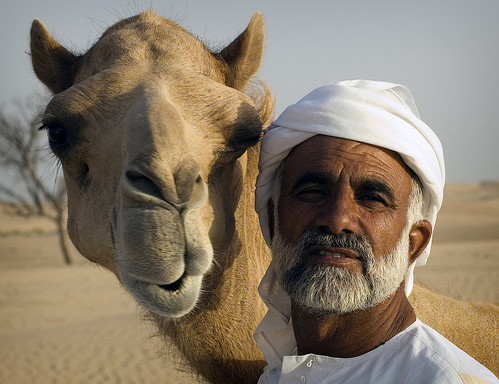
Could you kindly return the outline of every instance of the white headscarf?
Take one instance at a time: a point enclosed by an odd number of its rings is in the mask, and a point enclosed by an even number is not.
[[[259,215],[261,228],[267,244],[271,243],[267,207],[267,202],[273,195],[275,174],[278,167],[294,147],[318,134],[332,136],[367,143],[397,152],[408,166],[418,175],[424,186],[423,218],[429,221],[434,229],[437,213],[442,203],[445,178],[444,160],[441,143],[433,131],[421,120],[411,93],[405,86],[386,82],[362,80],[336,82],[315,89],[295,104],[288,107],[264,134],[260,154],[259,173],[256,185],[256,210]],[[273,263],[272,262],[259,288],[260,294],[269,308],[269,311],[254,335],[270,364],[268,354],[281,354],[284,350],[291,354],[295,337],[287,346],[284,334],[289,336],[290,326],[290,308],[289,299],[276,282]],[[431,239],[426,248],[414,263],[409,267],[405,279],[406,296],[410,294],[413,284],[413,267],[425,264],[430,252]]]

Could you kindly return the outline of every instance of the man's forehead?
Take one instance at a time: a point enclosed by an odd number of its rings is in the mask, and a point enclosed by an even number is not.
[[[333,136],[321,135],[316,135],[299,144],[292,149],[286,158],[286,162],[289,159],[295,158],[295,156],[301,157],[299,161],[307,162],[308,153],[318,152],[314,155],[320,157],[321,152],[325,157],[329,154],[323,150],[327,148],[332,150],[336,149],[341,151],[353,153],[370,153],[374,156],[387,155],[402,166],[410,174],[410,168],[405,163],[402,158],[397,152],[374,145],[362,142]]]
[[[324,165],[333,167],[340,164],[345,165],[345,161],[349,162],[348,164],[361,167],[364,166],[370,167],[373,173],[379,173],[379,175],[385,175],[387,179],[405,177],[411,174],[410,168],[406,165],[399,154],[393,151],[366,143],[332,136],[316,135],[301,143],[294,148],[287,157],[285,169],[289,172],[290,168],[294,170],[300,169],[304,171],[308,168],[319,168]]]

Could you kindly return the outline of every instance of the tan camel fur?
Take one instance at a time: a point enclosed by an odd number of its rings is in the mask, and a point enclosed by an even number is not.
[[[266,310],[257,293],[257,286],[268,264],[270,256],[261,235],[254,207],[254,185],[257,173],[258,143],[262,130],[271,120],[273,101],[265,86],[248,87],[261,62],[264,40],[263,16],[256,12],[244,33],[219,52],[210,52],[202,43],[176,24],[149,11],[121,21],[107,30],[84,55],[74,55],[54,40],[39,19],[33,22],[31,33],[31,53],[35,74],[54,94],[43,115],[43,127],[47,131],[51,148],[61,162],[68,191],[68,232],[77,249],[88,259],[114,272],[125,287],[156,322],[163,336],[173,341],[195,373],[213,383],[255,383],[265,363],[251,335]],[[416,287],[413,301],[421,318],[497,373],[497,331],[498,309],[492,306],[459,303]]]

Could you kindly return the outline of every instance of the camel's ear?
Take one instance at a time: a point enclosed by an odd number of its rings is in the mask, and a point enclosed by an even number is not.
[[[78,58],[61,45],[52,37],[43,23],[39,20],[35,19],[32,24],[31,31],[31,44],[30,42],[32,63],[34,71],[39,80],[43,83],[54,93],[62,92],[73,84],[77,68]]]
[[[264,25],[263,16],[260,12],[256,12],[250,21],[248,26],[244,32],[225,48],[219,54],[224,61],[228,64],[228,72],[226,75],[226,81],[227,85],[239,90],[244,90],[248,82],[258,70],[262,61],[264,45]]]

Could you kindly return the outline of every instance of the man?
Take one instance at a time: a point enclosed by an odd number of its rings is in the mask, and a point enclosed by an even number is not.
[[[414,266],[424,265],[429,254],[433,227],[442,202],[444,181],[444,164],[442,147],[436,135],[420,119],[412,96],[406,87],[392,83],[358,80],[330,84],[313,91],[296,104],[288,107],[269,129],[263,137],[256,194],[256,206],[264,236],[273,253],[273,260],[258,289],[269,310],[254,335],[268,362],[259,383],[434,383],[499,382],[492,373],[432,329],[418,321],[407,297],[412,290]]]

